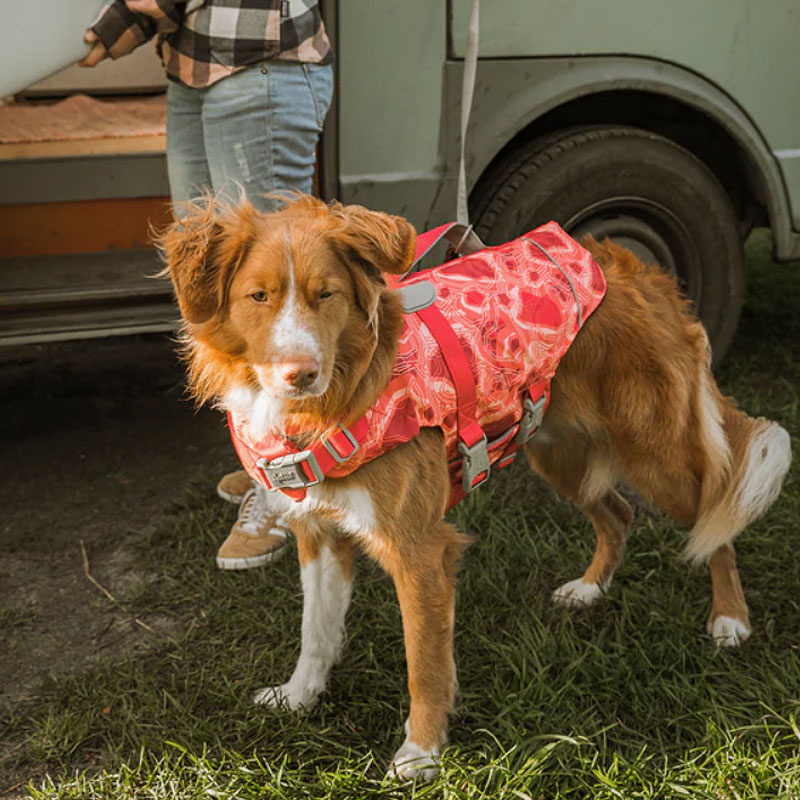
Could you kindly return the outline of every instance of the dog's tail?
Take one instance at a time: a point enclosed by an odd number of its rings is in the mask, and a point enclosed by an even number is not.
[[[697,412],[700,420],[701,448],[705,455],[698,512],[686,549],[686,557],[695,562],[705,562],[717,548],[729,543],[749,524],[765,512],[777,498],[791,461],[791,448],[789,433],[779,425],[763,418],[753,419],[736,408],[731,400],[722,396],[715,383],[707,363],[701,363]]]

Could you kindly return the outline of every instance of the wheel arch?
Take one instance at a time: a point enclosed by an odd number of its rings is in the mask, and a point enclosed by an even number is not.
[[[658,133],[687,148],[711,169],[730,195],[745,234],[753,224],[768,223],[772,226],[777,256],[790,257],[796,246],[785,186],[778,167],[760,131],[741,108],[718,87],[698,75],[680,67],[648,59],[628,57],[585,57],[564,59],[528,59],[481,62],[473,116],[468,137],[469,171],[476,179],[472,189],[473,198],[482,191],[497,165],[520,144],[570,127],[599,124],[631,125]],[[490,86],[507,86],[500,99],[491,102]]]

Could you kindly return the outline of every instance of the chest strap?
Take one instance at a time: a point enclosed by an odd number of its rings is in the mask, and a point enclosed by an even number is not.
[[[307,488],[318,484],[335,468],[350,459],[369,438],[369,430],[366,418],[363,416],[348,428],[340,425],[335,431],[319,439],[307,449],[301,451],[296,448],[292,451],[292,444],[287,441],[286,446],[290,452],[271,460],[264,458],[257,459],[256,468],[264,479],[265,486],[269,489],[281,491],[293,499],[300,501],[305,498]]]

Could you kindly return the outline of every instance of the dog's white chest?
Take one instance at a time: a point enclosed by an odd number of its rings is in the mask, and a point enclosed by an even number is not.
[[[283,513],[288,519],[322,515],[334,518],[338,526],[348,533],[355,536],[369,536],[376,528],[376,518],[375,509],[370,494],[366,489],[358,487],[338,488],[330,482],[308,488],[305,498],[299,502],[289,501],[291,507]]]

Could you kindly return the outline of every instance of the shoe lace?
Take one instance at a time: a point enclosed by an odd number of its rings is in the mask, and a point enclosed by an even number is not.
[[[267,511],[266,500],[266,492],[258,487],[253,487],[247,491],[243,498],[240,508],[239,515],[239,527],[249,533],[258,534],[261,521]]]

